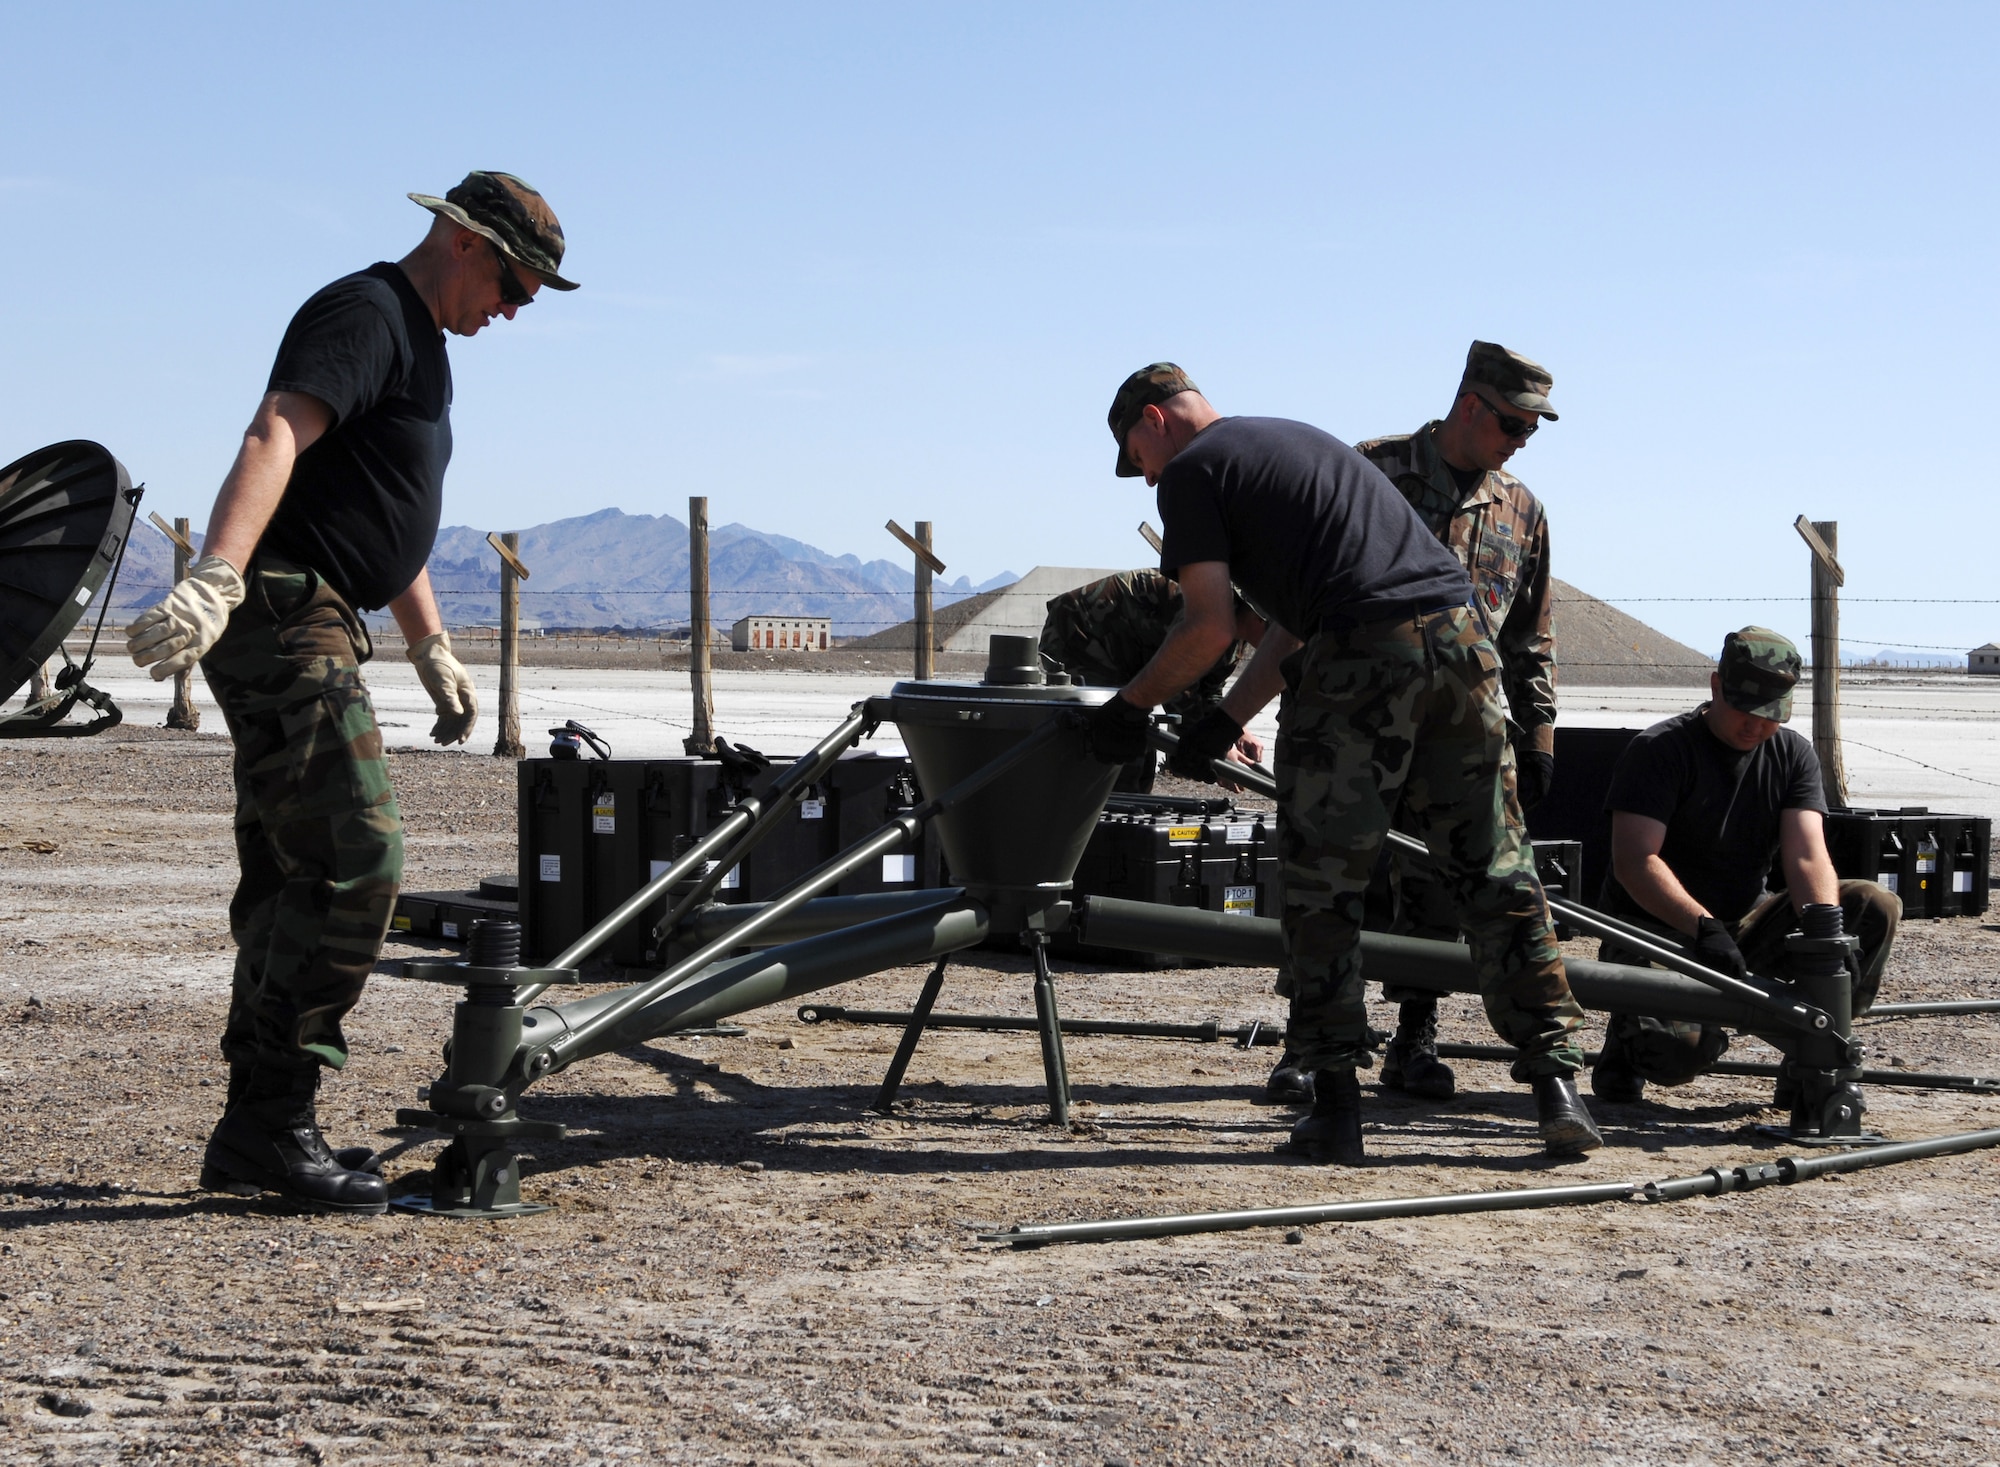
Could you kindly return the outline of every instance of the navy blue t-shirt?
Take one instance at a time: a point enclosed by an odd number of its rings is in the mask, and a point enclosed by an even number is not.
[[[299,456],[281,501],[258,548],[320,572],[352,607],[378,609],[408,588],[427,562],[441,518],[443,478],[450,458],[452,381],[443,335],[422,299],[399,266],[383,262],[329,284],[304,303],[286,330],[266,390],[306,393],[326,404],[334,416],[328,431]]]
[[[1307,639],[1326,624],[1350,626],[1468,603],[1472,583],[1456,557],[1433,535],[1393,483],[1354,449],[1311,425],[1282,418],[1223,418],[1204,429],[1168,464],[1157,485],[1157,502],[1163,525],[1161,570],[1173,576],[1182,565],[1225,561],[1242,592],[1288,631]]]
[[[1667,829],[1659,856],[1690,896],[1721,922],[1737,922],[1759,901],[1780,843],[1780,813],[1793,809],[1827,812],[1820,767],[1812,745],[1798,732],[1785,727],[1750,752],[1738,750],[1716,738],[1698,709],[1658,722],[1635,736],[1619,756],[1604,803],[1606,811],[1631,813],[1661,822]],[[1641,916],[1645,912],[1608,870],[1601,899],[1614,915]]]

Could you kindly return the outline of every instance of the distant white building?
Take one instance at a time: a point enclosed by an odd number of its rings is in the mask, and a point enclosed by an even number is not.
[[[732,624],[731,647],[737,651],[760,650],[787,651],[824,650],[831,646],[831,618],[767,615],[751,615]]]
[[[1968,653],[1968,673],[2000,676],[2000,644],[1990,642]]]

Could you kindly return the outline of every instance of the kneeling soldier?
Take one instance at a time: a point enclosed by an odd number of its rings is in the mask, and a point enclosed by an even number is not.
[[[1799,929],[1798,909],[1808,904],[1839,904],[1845,932],[1860,939],[1853,970],[1853,1013],[1861,1016],[1875,1000],[1901,914],[1900,898],[1872,881],[1838,879],[1824,839],[1825,800],[1820,763],[1809,741],[1781,724],[1789,720],[1802,660],[1791,641],[1765,628],[1750,627],[1728,634],[1707,703],[1645,729],[1621,754],[1605,803],[1612,819],[1612,863],[1600,903],[1609,913],[1682,941],[1690,957],[1728,975],[1786,976],[1785,937]],[[1646,1080],[1673,1086],[1693,1078],[1715,1062],[1729,1042],[1720,1026],[1613,1014],[1591,1085],[1599,1099],[1628,1103],[1640,1100]],[[1770,895],[1763,889],[1774,859],[1780,863],[1786,890]],[[1601,955],[1610,960],[1643,963],[1640,956],[1607,941]],[[1789,1042],[1783,1034],[1765,1034],[1780,1049]]]

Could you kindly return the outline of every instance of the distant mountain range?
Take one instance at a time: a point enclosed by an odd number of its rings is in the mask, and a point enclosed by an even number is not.
[[[670,516],[635,515],[608,509],[522,530],[520,555],[531,576],[521,587],[523,626],[656,628],[685,627],[689,618],[688,525]],[[741,616],[762,613],[830,617],[836,636],[866,635],[909,619],[915,567],[906,562],[832,555],[800,541],[732,524],[710,529],[710,587],[712,616],[722,631]],[[480,529],[448,525],[437,537],[428,568],[449,626],[492,625],[498,620],[500,562]],[[132,610],[157,601],[171,581],[172,546],[152,525],[136,524],[116,597],[117,610]],[[1010,572],[975,585],[965,575],[933,584],[938,608],[1018,579]]]

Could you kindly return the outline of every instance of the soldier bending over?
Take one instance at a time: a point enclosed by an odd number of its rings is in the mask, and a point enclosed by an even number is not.
[[[1290,1149],[1350,1165],[1364,1162],[1356,1068],[1370,1057],[1359,946],[1363,897],[1391,819],[1406,806],[1452,892],[1457,926],[1468,935],[1488,1014],[1500,1035],[1521,1051],[1515,1077],[1532,1085],[1542,1139],[1551,1154],[1573,1154],[1602,1144],[1575,1087],[1581,1010],[1570,993],[1534,862],[1505,819],[1501,769],[1506,740],[1493,648],[1468,606],[1472,588],[1463,568],[1380,473],[1350,447],[1306,424],[1278,419],[1220,417],[1176,365],[1162,362],[1134,373],[1118,390],[1108,416],[1122,477],[1143,474],[1157,489],[1164,534],[1162,569],[1178,578],[1187,604],[1182,621],[1141,673],[1089,716],[1092,753],[1106,763],[1126,763],[1145,747],[1149,709],[1183,690],[1209,668],[1231,639],[1233,581],[1273,618],[1257,653],[1214,711],[1183,733],[1173,772],[1211,780],[1210,762],[1235,748],[1247,720],[1285,688],[1276,752],[1286,951],[1295,982],[1288,1036],[1301,1064],[1315,1072],[1316,1104],[1293,1130]]]

